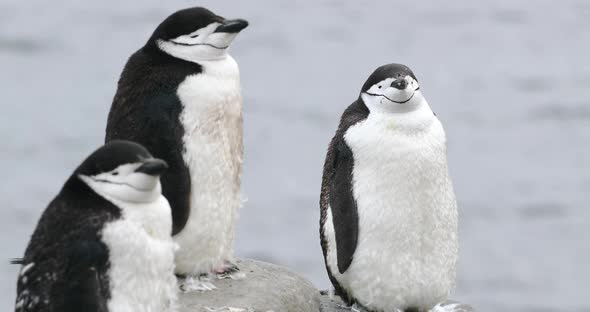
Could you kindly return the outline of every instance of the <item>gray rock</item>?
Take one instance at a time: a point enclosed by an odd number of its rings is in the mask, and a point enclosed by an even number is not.
[[[323,295],[307,280],[283,267],[259,261],[245,259],[236,261],[242,273],[246,274],[243,279],[217,279],[211,281],[217,289],[202,292],[196,291],[179,294],[179,312],[313,312],[348,312],[352,311],[335,295],[332,299],[327,295]],[[450,300],[434,308],[431,312],[474,312],[475,310],[469,305]]]
[[[246,277],[242,279],[229,279],[213,280],[212,283],[218,288],[201,293],[197,291],[179,294],[179,312],[266,312],[270,311],[277,312],[319,312],[319,292],[309,281],[285,268],[272,264],[245,259],[236,261],[241,271]]]

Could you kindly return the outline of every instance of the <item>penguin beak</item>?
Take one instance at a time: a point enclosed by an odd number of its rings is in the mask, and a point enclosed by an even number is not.
[[[225,20],[222,25],[218,26],[215,30],[214,32],[217,33],[237,33],[246,28],[249,24],[246,20],[242,19],[236,19],[232,20]]]
[[[149,175],[156,176],[161,174],[168,169],[168,165],[165,161],[160,159],[152,158],[153,159],[148,159],[143,162],[141,166],[136,169],[135,172],[142,173]]]
[[[408,83],[408,82],[405,78],[400,78],[395,80],[391,83],[391,87],[395,88],[399,90],[403,90],[407,87]]]

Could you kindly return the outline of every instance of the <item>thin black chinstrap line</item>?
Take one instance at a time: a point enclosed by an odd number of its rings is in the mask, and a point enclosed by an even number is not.
[[[397,101],[395,101],[382,94],[377,94],[366,92],[365,93],[369,95],[376,96],[380,96],[384,97],[390,101],[395,103],[402,104],[406,103],[412,99],[415,94],[416,91],[420,90],[420,87],[417,87],[412,94],[407,100],[399,102]]]
[[[198,43],[192,44],[182,43],[171,40],[170,42],[174,43],[174,44],[186,46],[191,46],[204,45],[212,47],[221,50],[226,49],[230,46],[222,47],[218,47],[214,45],[207,43]]]

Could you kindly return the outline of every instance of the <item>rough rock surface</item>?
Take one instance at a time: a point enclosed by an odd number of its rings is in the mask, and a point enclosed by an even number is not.
[[[287,269],[276,265],[252,260],[238,260],[237,263],[240,268],[240,272],[245,274],[244,279],[220,279],[211,281],[217,288],[212,290],[201,292],[196,291],[179,294],[179,312],[309,312],[319,312],[319,292],[310,282]]]
[[[327,312],[351,312],[350,308],[345,306],[341,300],[337,297],[330,298],[327,294],[322,294],[307,280],[283,267],[268,263],[245,259],[237,261],[241,273],[246,275],[240,279],[217,279],[211,281],[217,289],[206,291],[193,291],[179,294],[179,312]],[[448,301],[431,310],[431,312],[471,312],[475,311],[471,306],[453,301]]]

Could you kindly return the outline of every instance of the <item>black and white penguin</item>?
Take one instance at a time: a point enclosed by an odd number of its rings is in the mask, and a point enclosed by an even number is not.
[[[458,252],[456,201],[447,165],[445,131],[422,94],[416,77],[408,67],[398,64],[388,64],[376,69],[362,87],[359,98],[344,111],[336,133],[329,146],[324,168],[320,202],[321,212],[320,230],[321,242],[328,274],[337,294],[350,304],[354,303],[370,311],[425,311],[445,300],[454,286],[456,261]]]
[[[241,19],[229,20],[219,16],[204,8],[197,7],[179,11],[171,15],[158,26],[145,45],[130,57],[121,75],[108,119],[105,140],[124,139],[135,141],[143,145],[157,157],[164,159],[171,168],[161,177],[164,196],[168,199],[172,207],[174,239],[180,247],[176,255],[176,271],[178,275],[197,276],[211,272],[222,274],[238,269],[233,263],[233,251],[234,229],[241,201],[240,186],[243,151],[242,102],[239,71],[237,63],[228,53],[228,48],[241,30],[247,27],[248,23]]]
[[[170,234],[172,226],[171,209],[166,199],[162,196],[159,176],[168,168],[164,161],[152,157],[145,148],[135,143],[124,141],[113,141],[98,149],[81,164],[68,179],[59,193],[51,202],[42,215],[21,261],[22,266],[18,277],[16,307],[16,312],[51,311],[87,311],[98,312],[131,311],[172,311],[175,307],[177,286],[174,271],[174,254],[176,246]]]

